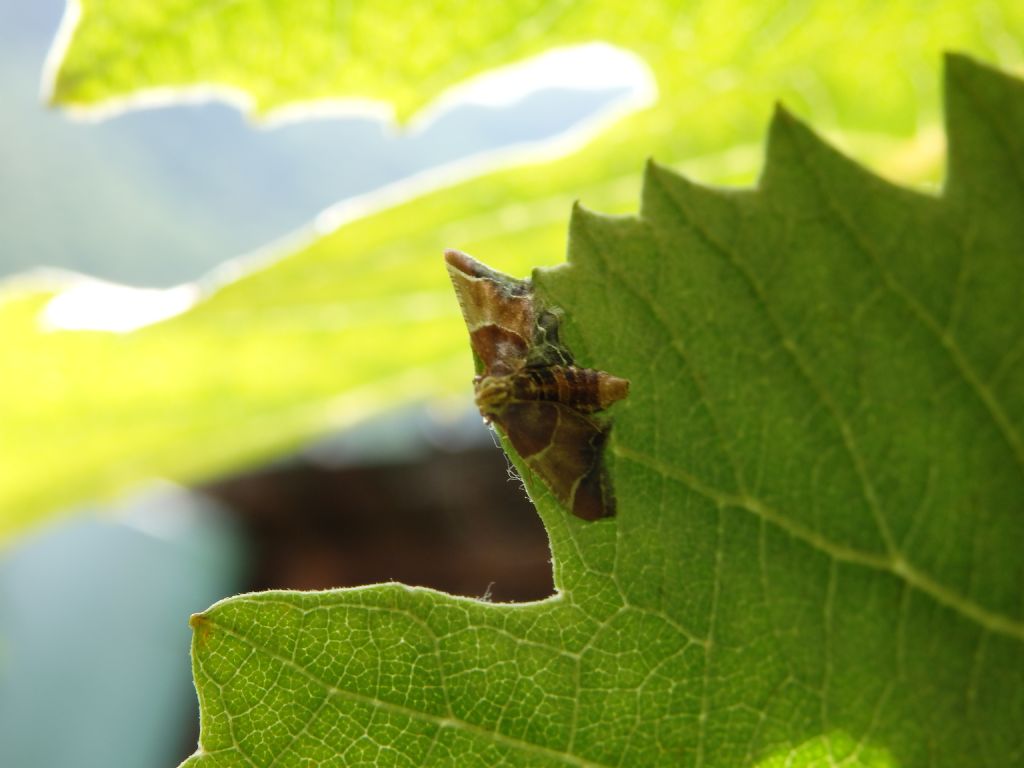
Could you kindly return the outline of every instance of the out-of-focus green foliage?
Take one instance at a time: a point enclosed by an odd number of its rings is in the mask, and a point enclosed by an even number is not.
[[[568,267],[536,273],[537,291],[566,314],[566,339],[583,363],[630,378],[631,395],[613,408],[614,426],[606,452],[619,503],[616,517],[587,524],[565,511],[527,471],[525,477],[551,538],[557,596],[527,605],[497,605],[394,584],[320,592],[267,592],[229,598],[194,618],[193,661],[203,716],[201,744],[189,768],[284,765],[809,768],[1024,766],[1024,627],[1020,543],[1024,538],[1024,316],[1018,311],[1024,276],[1024,84],[957,57],[947,65],[951,181],[940,198],[887,184],[832,149],[784,111],[772,122],[765,173],[756,191],[709,190],[653,165],[646,174],[640,217],[609,217],[577,209],[570,231]]]
[[[275,264],[220,289],[186,315],[126,335],[40,331],[35,318],[48,294],[21,289],[7,291],[0,309],[0,464],[0,539],[71,503],[116,492],[155,474],[193,481],[284,450],[297,442],[392,403],[463,389],[472,369],[439,254],[447,246],[484,254],[495,266],[513,274],[562,259],[567,213],[574,198],[607,212],[629,212],[640,184],[637,170],[647,156],[718,182],[751,180],[755,169],[758,132],[779,97],[884,171],[908,180],[936,180],[939,170],[937,65],[940,50],[954,47],[1011,67],[1023,63],[1024,9],[1018,2],[708,3],[679,8],[673,3],[588,3],[404,4],[262,1],[215,3],[186,0],[83,2],[82,17],[53,85],[53,103],[78,107],[124,98],[149,88],[210,82],[250,92],[259,111],[310,98],[372,98],[390,102],[403,117],[464,78],[554,46],[604,39],[639,54],[650,66],[660,91],[657,105],[619,121],[584,149],[560,160],[495,173],[423,196],[347,224]]]

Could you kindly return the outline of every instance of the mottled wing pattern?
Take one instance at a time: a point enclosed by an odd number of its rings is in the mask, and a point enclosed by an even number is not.
[[[528,282],[515,280],[494,272],[470,257],[458,251],[446,251],[446,262],[469,332],[473,350],[483,366],[483,375],[507,375],[522,367],[529,353],[535,324],[532,297]]]
[[[570,407],[558,402],[512,402],[494,419],[532,471],[538,474],[556,497],[577,516],[585,520],[594,520],[615,515],[615,501],[602,459],[602,453],[610,428]]]
[[[602,457],[611,426],[592,415],[627,395],[629,382],[604,372],[573,366],[571,353],[558,341],[558,315],[549,309],[537,316],[530,283],[498,274],[465,254],[448,250],[445,259],[471,336],[471,344],[483,370],[475,381],[476,399],[484,419],[494,423],[507,437],[518,454],[565,506],[581,519],[592,520],[615,515],[615,500]]]

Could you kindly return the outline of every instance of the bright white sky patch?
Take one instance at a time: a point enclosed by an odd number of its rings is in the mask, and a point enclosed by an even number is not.
[[[40,315],[40,323],[45,330],[102,331],[124,333],[173,317],[190,309],[198,300],[200,292],[196,285],[185,284],[166,289],[138,288],[90,278],[82,277],[49,301]]]
[[[596,42],[555,49],[479,75],[450,88],[413,117],[406,131],[419,134],[447,115],[467,106],[509,110],[535,93],[553,89],[609,93],[607,100],[588,116],[548,136],[512,142],[434,165],[362,194],[347,197],[318,214],[312,223],[249,253],[224,261],[196,283],[187,283],[168,289],[139,288],[79,276],[44,307],[39,323],[45,330],[76,330],[126,333],[181,314],[225,284],[270,264],[345,223],[434,190],[494,171],[527,163],[549,161],[575,152],[621,118],[655,103],[658,89],[650,67],[637,55],[606,43]],[[251,97],[232,88],[201,85],[188,88],[152,88],[94,105],[63,109],[74,117],[96,120],[111,117],[124,111],[218,100],[251,114]],[[376,117],[386,124],[394,119],[389,103],[361,100],[319,100],[293,104],[258,118],[256,124],[266,129],[289,122],[356,115]],[[58,66],[81,15],[80,0],[68,0],[62,26],[50,51],[42,92],[48,98]]]
[[[505,108],[522,100],[531,94],[546,89],[609,91],[622,89],[630,92],[629,102],[634,109],[654,103],[657,92],[655,80],[647,64],[637,56],[627,51],[605,43],[596,42],[587,44],[554,49],[520,62],[486,72],[448,89],[414,118],[412,124],[413,129],[420,129],[446,112],[465,105],[476,105],[494,108]]]
[[[52,328],[126,332],[183,312],[218,288],[276,262],[281,256],[298,250],[347,223],[429,192],[503,168],[559,158],[579,149],[617,120],[656,102],[657,85],[646,62],[629,52],[601,42],[551,50],[517,64],[492,70],[449,89],[413,119],[409,130],[420,131],[446,114],[469,104],[504,109],[544,89],[619,91],[602,108],[563,131],[539,140],[509,144],[435,166],[364,194],[344,199],[317,214],[312,224],[248,253],[222,262],[197,283],[163,291],[145,291],[103,282],[104,290],[76,288],[54,299],[47,308],[44,326]],[[328,117],[336,107],[344,112],[345,101],[305,102],[274,111],[263,124]],[[113,311],[115,304],[103,291],[115,289],[124,293],[123,310]],[[129,305],[138,308],[138,314],[127,314]],[[86,304],[96,300],[95,310]],[[110,321],[100,320],[111,313]]]
[[[562,89],[608,91],[623,89],[630,91],[629,103],[634,109],[654,103],[657,92],[656,83],[648,66],[639,56],[606,43],[595,42],[554,49],[531,58],[482,73],[450,88],[413,117],[409,127],[412,132],[422,130],[449,111],[468,105],[496,108],[506,108],[542,89]],[[210,83],[197,83],[188,86],[152,87],[106,99],[98,104],[62,106],[64,113],[76,119],[92,122],[105,120],[129,110],[161,108],[220,101],[251,115],[255,106],[250,94],[233,87]],[[259,125],[267,127],[313,119],[368,117],[387,123],[394,123],[394,109],[390,102],[361,98],[357,99],[323,99],[294,103],[273,109],[254,120]],[[52,98],[58,71],[82,16],[80,0],[68,0],[60,26],[47,55],[40,85],[40,95],[44,104]]]
[[[534,162],[551,161],[577,151],[622,117],[654,104],[657,98],[657,85],[652,72],[644,61],[630,52],[605,43],[590,44],[554,49],[519,63],[489,71],[451,88],[414,117],[410,124],[410,131],[421,131],[447,113],[468,105],[507,109],[531,94],[547,89],[620,91],[620,95],[609,99],[603,107],[565,130],[540,140],[510,144],[428,169],[368,193],[343,200],[320,213],[315,220],[314,231],[319,236],[326,235],[344,224],[443,187],[452,185],[497,170]]]

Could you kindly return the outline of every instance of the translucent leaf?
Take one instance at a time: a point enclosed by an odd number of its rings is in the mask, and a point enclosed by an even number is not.
[[[617,517],[588,524],[569,515],[528,474],[525,478],[551,538],[557,595],[532,605],[496,605],[393,584],[316,593],[268,592],[227,599],[194,618],[193,660],[203,716],[200,749],[186,765],[734,766],[1013,766],[1024,762],[1024,606],[1020,600],[1024,486],[1024,316],[1019,311],[1024,230],[1024,85],[958,57],[947,62],[951,178],[940,198],[893,187],[835,151],[784,111],[773,120],[765,172],[757,190],[734,192],[703,188],[653,164],[647,170],[640,217],[609,217],[578,209],[571,222],[569,266],[535,273],[539,291],[566,312],[568,341],[584,363],[629,377],[632,394],[618,406],[608,455],[619,501]]]

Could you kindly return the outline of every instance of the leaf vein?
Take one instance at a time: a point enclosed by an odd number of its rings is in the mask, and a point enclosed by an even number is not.
[[[855,564],[892,575],[968,620],[989,631],[1024,643],[1024,623],[984,607],[937,582],[930,576],[916,569],[902,557],[887,557],[861,551],[827,539],[818,532],[807,529],[778,512],[755,497],[745,494],[734,494],[711,487],[688,473],[644,454],[616,444],[612,449],[617,456],[670,477],[718,504],[743,509],[763,519],[797,539],[837,561]]]
[[[340,688],[321,678],[300,664],[261,645],[246,635],[222,624],[218,624],[213,617],[207,615],[206,623],[254,649],[264,656],[283,666],[291,668],[326,691],[329,699],[335,696],[372,707],[376,709],[434,725],[440,728],[457,728],[475,736],[521,752],[534,754],[580,768],[612,768],[610,766],[484,728],[456,717],[443,717],[368,695]]]

